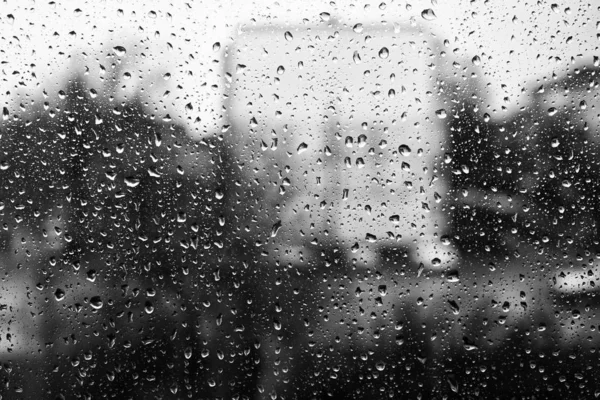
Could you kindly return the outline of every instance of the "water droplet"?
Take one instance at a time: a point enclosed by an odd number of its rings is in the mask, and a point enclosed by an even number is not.
[[[291,41],[293,40],[293,36],[291,32],[287,31],[284,34],[284,36],[287,41]]]
[[[411,154],[411,150],[409,146],[404,144],[403,144],[398,147],[398,149],[399,153],[403,156],[408,156]]]
[[[424,9],[421,14],[422,18],[428,21],[431,21],[436,19],[437,17],[433,10],[431,9]]]
[[[5,121],[8,120],[9,116],[9,111],[7,107],[3,107],[2,115],[2,119]]]
[[[355,64],[360,64],[362,61],[359,53],[357,52],[359,51],[354,51],[353,56],[353,60]]]
[[[474,56],[472,59],[472,61],[473,65],[478,66],[481,64],[481,60],[479,56]]]
[[[379,52],[379,57],[383,59],[387,59],[389,56],[389,51],[386,47],[382,47]]]
[[[300,154],[307,150],[308,149],[308,145],[306,143],[302,142],[298,147],[297,149],[297,153]]]
[[[97,309],[101,309],[103,306],[103,302],[100,296],[93,296],[90,300],[90,304],[92,307],[93,308],[97,310]]]
[[[330,13],[326,12],[322,12],[321,14],[320,12],[320,17],[322,21],[327,22],[330,20]]]
[[[557,113],[557,109],[554,107],[550,107],[548,110],[548,114],[549,116],[553,116]]]
[[[448,304],[449,304],[451,309],[453,313],[453,314],[458,315],[460,311],[458,304],[453,300],[448,300]]]
[[[354,25],[353,30],[356,33],[362,33],[363,31],[363,25],[364,24],[358,23]]]
[[[379,362],[377,362],[375,366],[378,371],[382,371],[384,370],[386,365],[385,362],[381,361]]]
[[[436,111],[436,114],[439,119],[445,119],[447,116],[446,110],[444,109],[440,109]]]
[[[57,301],[61,301],[65,298],[65,294],[64,290],[60,289],[56,289],[54,296]]]
[[[184,349],[184,356],[186,359],[190,359],[192,355],[192,348],[189,346]]]
[[[283,66],[279,66],[277,69],[277,73],[280,75],[284,74],[285,72],[285,68]]]
[[[126,177],[124,180],[126,186],[131,187],[135,187],[139,185],[140,181],[138,178],[132,177]]]
[[[96,279],[97,275],[96,270],[92,269],[88,271],[86,275],[87,275],[87,278],[85,278],[91,282],[94,282]]]
[[[112,48],[114,50],[116,55],[120,57],[124,56],[126,53],[126,51],[125,47],[121,46],[116,46]]]
[[[154,308],[153,304],[149,301],[148,300],[145,304],[145,305],[144,309],[147,314],[152,314],[154,312]]]
[[[457,282],[460,280],[458,271],[451,271],[447,274],[446,278],[448,282]]]
[[[276,236],[282,225],[282,223],[281,221],[277,221],[272,227],[271,233],[271,237],[276,237]]]
[[[558,138],[553,138],[551,141],[551,147],[553,148],[557,148],[560,144],[560,140],[559,142]]]
[[[220,42],[215,42],[212,47],[212,49],[214,52],[218,52],[220,50],[221,46]]]

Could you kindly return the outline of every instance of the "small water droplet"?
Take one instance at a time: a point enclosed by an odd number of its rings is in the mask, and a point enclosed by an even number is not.
[[[389,51],[386,47],[382,47],[379,52],[379,57],[383,59],[387,59],[389,56]]]
[[[359,53],[357,52],[359,51],[354,51],[353,56],[353,60],[355,64],[360,64],[362,61]]]
[[[285,68],[283,66],[279,66],[277,69],[277,73],[280,75],[284,74],[285,72]]]
[[[439,119],[445,119],[447,117],[447,113],[445,109],[440,109],[436,111],[436,114]]]
[[[363,31],[363,25],[364,24],[358,23],[354,25],[353,30],[356,33],[362,33]]]
[[[287,31],[284,34],[284,36],[287,41],[291,41],[293,40],[293,36],[291,32]]]
[[[219,51],[221,47],[221,46],[220,42],[215,42],[212,47],[212,50],[215,52]]]
[[[554,107],[550,107],[548,110],[548,114],[549,116],[553,116],[557,113],[557,109]]]

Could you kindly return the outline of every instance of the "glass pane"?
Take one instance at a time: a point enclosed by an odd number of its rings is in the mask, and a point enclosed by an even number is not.
[[[397,398],[438,399],[503,398],[599,398],[597,379],[599,240],[598,236],[600,156],[598,97],[600,7],[590,2],[443,2],[433,1],[368,3],[304,2],[124,2],[80,3],[5,1],[0,9],[0,214],[1,218],[0,365],[1,399],[165,399],[198,398],[246,399]]]

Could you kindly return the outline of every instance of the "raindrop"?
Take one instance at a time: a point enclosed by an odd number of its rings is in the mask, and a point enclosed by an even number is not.
[[[436,114],[439,119],[445,119],[447,116],[446,110],[444,109],[440,109],[436,111]]]
[[[126,50],[125,47],[121,46],[116,46],[112,48],[115,52],[117,56],[121,57],[125,55],[126,54]]]
[[[85,278],[91,282],[94,282],[96,280],[96,276],[97,276],[96,270],[92,269],[88,271],[86,275],[87,275],[87,278]]]
[[[97,309],[101,309],[103,306],[103,302],[100,296],[95,296],[90,299],[90,304],[92,307],[93,308],[97,310]]]
[[[380,49],[379,53],[378,53],[380,58],[385,59],[387,59],[389,56],[389,50],[385,47],[384,47]]]
[[[59,288],[55,290],[54,296],[57,301],[62,301],[65,297],[65,291]]]
[[[403,156],[408,156],[411,154],[411,150],[409,146],[404,144],[402,146],[401,144],[398,148],[399,153]]]
[[[285,72],[285,68],[283,66],[279,66],[277,69],[277,73],[280,75],[284,74]]]
[[[306,143],[302,142],[298,147],[297,150],[297,154],[301,154],[302,153],[308,149],[308,145]]]
[[[327,22],[330,20],[330,13],[326,12],[322,12],[321,14],[320,12],[320,17],[322,21]]]
[[[271,237],[276,237],[276,236],[282,225],[282,223],[281,221],[277,221],[272,227],[271,233]]]
[[[287,41],[291,41],[293,40],[293,36],[291,32],[287,31],[284,34],[284,36]]]
[[[212,49],[214,52],[218,52],[220,50],[221,46],[220,42],[215,42],[212,47]]]
[[[126,186],[131,187],[135,187],[139,185],[140,181],[138,178],[132,177],[126,177],[124,180]]]
[[[363,31],[363,25],[360,23],[358,23],[354,25],[353,30],[356,33],[362,33]]]
[[[192,355],[192,348],[189,346],[187,346],[184,350],[184,356],[186,359],[190,359]]]
[[[145,304],[145,305],[144,309],[147,314],[152,314],[154,312],[154,308],[153,304],[149,301],[148,300]]]
[[[433,10],[431,9],[424,9],[421,14],[422,18],[428,21],[431,21],[436,19],[437,17]]]

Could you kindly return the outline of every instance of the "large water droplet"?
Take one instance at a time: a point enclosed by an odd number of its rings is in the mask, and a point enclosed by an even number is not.
[[[59,288],[55,291],[54,295],[56,300],[58,301],[62,301],[65,297],[65,291]]]
[[[116,46],[112,48],[114,50],[116,55],[120,57],[124,56],[126,53],[126,51],[125,47],[121,46]]]
[[[379,52],[379,57],[383,59],[387,59],[389,56],[389,51],[386,47],[382,47]]]
[[[308,149],[308,145],[306,143],[302,142],[298,147],[297,149],[297,153],[300,154],[307,150]]]
[[[428,21],[431,21],[436,19],[437,17],[433,10],[431,9],[424,9],[421,14],[422,18]]]
[[[398,149],[399,153],[403,156],[408,156],[411,154],[411,150],[409,146],[404,144],[401,144]]]
[[[90,305],[95,309],[101,309],[103,306],[103,302],[100,296],[95,296],[90,299]]]

